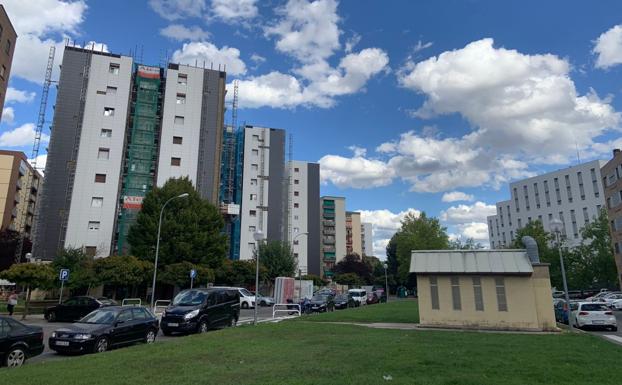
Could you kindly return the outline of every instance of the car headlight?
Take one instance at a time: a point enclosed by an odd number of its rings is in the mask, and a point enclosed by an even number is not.
[[[57,334],[56,332],[52,332],[51,335],[52,338],[56,338]]]
[[[195,317],[199,314],[199,310],[197,309],[198,310],[194,310],[184,315],[184,320],[189,320]]]
[[[74,337],[74,339],[81,340],[87,340],[91,338],[92,336],[89,334],[76,334]]]

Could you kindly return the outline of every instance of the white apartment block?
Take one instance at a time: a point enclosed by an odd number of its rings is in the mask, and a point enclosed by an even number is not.
[[[347,211],[346,214],[346,254],[356,254],[362,256],[363,252],[362,247],[361,219],[360,212],[351,212]]]
[[[373,245],[373,229],[371,223],[362,223],[361,225],[362,249],[363,255],[368,256],[374,256]]]
[[[550,231],[550,223],[555,217],[563,222],[563,236],[568,247],[577,246],[581,241],[581,229],[599,215],[601,209],[604,205],[605,198],[601,181],[601,167],[607,162],[599,160],[595,160],[575,166],[515,182],[510,184],[511,199],[496,203],[497,214],[487,217],[490,244],[490,248],[499,248],[508,247],[513,241],[518,230],[531,221],[540,220],[545,230]]]

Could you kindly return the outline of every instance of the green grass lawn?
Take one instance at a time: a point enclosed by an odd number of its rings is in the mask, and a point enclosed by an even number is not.
[[[322,322],[344,322],[367,323],[419,323],[419,315],[417,301],[413,299],[407,299],[405,300],[397,300],[386,303],[373,305],[367,305],[356,308],[351,308],[328,313],[316,314],[303,317],[300,320]]]

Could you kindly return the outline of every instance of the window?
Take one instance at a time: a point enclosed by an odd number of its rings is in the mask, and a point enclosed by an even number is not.
[[[451,280],[452,296],[453,310],[461,310],[461,306],[460,287],[459,277],[451,277],[450,282]]]
[[[173,136],[173,144],[179,144],[181,145],[183,141],[183,138],[179,136]]]
[[[258,183],[257,179],[251,179],[250,181],[250,185],[253,186],[257,185],[257,181]]]
[[[574,238],[578,238],[578,229],[576,219],[575,210],[570,210],[571,219],[573,230]]]
[[[95,246],[85,246],[85,254],[90,257],[94,257],[96,255],[97,247]]]
[[[596,175],[595,170],[594,168],[590,169],[590,170],[592,181],[593,186],[594,194],[595,197],[599,197],[599,192],[598,183]]]
[[[185,104],[186,102],[186,95],[184,94],[178,93],[176,96],[176,104]]]
[[[251,199],[249,200],[256,200],[257,198],[257,194],[250,194],[249,198]]]
[[[187,85],[187,75],[185,74],[179,74],[178,72],[177,79],[177,83],[180,85]]]
[[[117,91],[117,87],[114,87],[108,86],[106,90],[106,94],[111,95],[116,95]]]
[[[294,184],[297,184],[295,185],[299,184],[299,180],[297,179],[295,179],[294,182]]]
[[[550,207],[550,196],[549,192],[548,181],[544,181],[545,196],[547,207]]]
[[[299,196],[299,192],[298,191],[294,191],[294,196]]]
[[[96,231],[100,229],[100,222],[98,221],[89,221],[88,226],[88,230],[92,231]]]
[[[299,168],[294,168],[294,172],[299,172]]]
[[[517,192],[517,189],[515,188],[513,188],[513,194],[515,203],[516,211],[516,212],[520,212],[519,203]]]
[[[249,232],[254,232],[256,231],[256,227],[254,226],[249,226]]]
[[[521,218],[518,218],[518,227],[519,229],[522,228],[522,222]]]
[[[257,149],[252,149],[252,155],[254,156],[258,156],[259,154],[259,150]]]
[[[132,311],[133,319],[144,320],[149,318],[145,313],[145,312],[142,308],[136,307],[137,308],[132,308]]]
[[[120,66],[119,64],[115,63],[110,63],[109,68],[109,73],[112,74],[117,75],[119,74]]]
[[[530,206],[528,194],[528,187],[525,185],[524,187],[523,185],[524,195],[526,210],[528,211],[530,210]]]
[[[254,171],[258,171],[258,164],[251,164],[251,170]]]
[[[503,277],[496,277],[495,280],[496,292],[498,307],[498,311],[508,311],[505,286]]]
[[[11,46],[12,44],[10,40],[8,40],[6,41],[5,52],[7,55],[10,54]]]
[[[583,183],[582,174],[581,172],[577,172],[577,178],[579,183],[579,187],[581,200],[585,200],[585,194],[584,187]]]
[[[589,216],[587,207],[584,207],[583,210],[584,223],[587,224],[589,223]]]
[[[95,177],[95,183],[106,183],[106,174],[96,174]]]
[[[299,216],[298,215],[294,215],[294,220],[298,220],[299,218]]]
[[[560,211],[559,214],[559,219],[561,220],[562,224],[562,233],[565,237],[566,236],[566,232],[565,221],[564,216],[562,211]]]
[[[541,207],[539,193],[538,184],[536,183],[533,184],[535,195],[536,207],[539,208]]]
[[[105,107],[104,110],[103,115],[106,116],[114,116],[115,109],[110,107]]]
[[[92,197],[91,206],[92,207],[99,208],[103,206],[103,197]]]
[[[172,157],[171,160],[171,165],[174,166],[180,166],[181,162],[181,158],[177,157]]]
[[[250,216],[252,217],[256,217],[256,210],[250,210],[249,213]]]
[[[438,288],[437,277],[431,277],[429,278],[430,282],[430,286],[431,302],[432,309],[436,309],[437,311],[440,307],[439,306],[439,295]]]
[[[484,311],[483,292],[482,293],[481,278],[479,277],[473,277],[472,280],[473,284],[474,294],[475,310],[478,311]]]
[[[252,139],[255,141],[259,141],[259,135],[252,135]]]
[[[298,203],[294,203],[294,208],[299,208],[299,204]]]
[[[184,117],[182,116],[175,116],[174,119],[174,124],[181,125],[185,124],[184,123]]]
[[[98,153],[98,159],[101,160],[108,160],[109,158],[110,150],[107,148],[99,148]]]
[[[104,138],[110,138],[112,135],[112,130],[110,129],[101,129],[100,136]]]
[[[569,175],[565,175],[565,183],[567,192],[568,200],[571,204],[573,200],[572,194],[570,182]]]
[[[511,228],[512,224],[512,220],[510,206],[508,205],[505,207],[507,208],[507,212],[509,225]]]

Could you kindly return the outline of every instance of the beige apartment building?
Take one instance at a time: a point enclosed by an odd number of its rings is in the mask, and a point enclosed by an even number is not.
[[[346,254],[352,254],[354,253],[360,256],[364,255],[363,254],[362,245],[361,222],[361,216],[359,212],[351,212],[347,211],[345,219],[346,231]]]
[[[603,184],[606,206],[610,223],[610,230],[612,246],[614,251],[614,257],[617,270],[617,275],[620,287],[622,288],[622,151],[619,149],[613,149],[613,158],[601,168],[601,173],[603,180]]]
[[[546,331],[556,330],[556,323],[553,309],[548,265],[528,257],[526,250],[482,250],[470,251],[454,250],[412,251],[410,271],[416,273],[420,318],[421,325],[431,327],[448,327],[472,329]]]
[[[13,57],[17,35],[7,14],[3,5],[0,3],[0,112],[3,110]],[[0,114],[0,121],[1,119],[1,112]]]
[[[41,175],[29,165],[25,153],[17,151],[0,150],[0,230],[10,229],[23,233],[30,237],[32,229],[38,193],[42,179]]]

